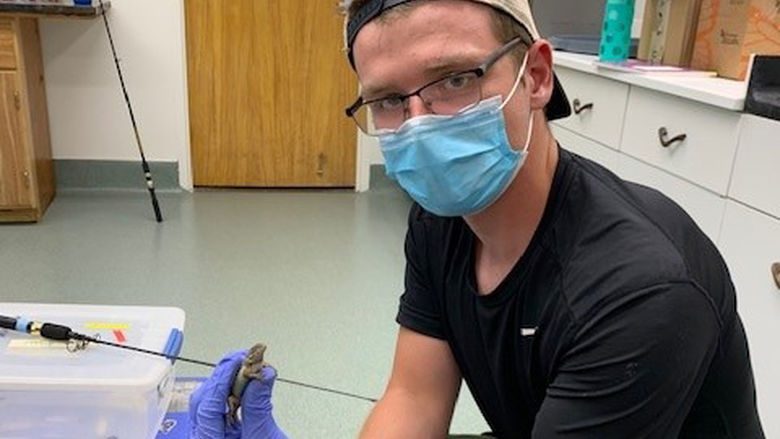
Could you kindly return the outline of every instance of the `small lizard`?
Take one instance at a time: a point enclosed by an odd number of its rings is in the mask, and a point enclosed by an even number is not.
[[[234,425],[238,422],[238,409],[240,406],[242,396],[247,386],[252,379],[262,380],[262,368],[268,364],[264,362],[264,355],[267,348],[265,344],[259,343],[253,346],[249,351],[247,356],[243,362],[235,378],[231,393],[228,399],[229,412],[228,417],[229,421]]]

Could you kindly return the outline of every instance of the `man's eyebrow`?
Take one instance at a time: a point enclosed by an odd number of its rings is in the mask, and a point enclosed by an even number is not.
[[[386,96],[391,93],[400,94],[395,87],[387,85],[379,85],[377,86],[368,86],[364,87],[361,93],[365,100],[372,100],[378,97],[382,96]]]
[[[462,53],[438,58],[434,61],[426,66],[424,70],[425,77],[430,77],[442,74],[453,73],[457,73],[462,70],[470,68],[476,68],[482,62],[485,55],[477,54]]]
[[[457,73],[463,70],[478,67],[479,63],[483,61],[484,54],[461,53],[436,58],[423,68],[423,76],[429,81],[435,81],[445,75],[453,73]],[[378,85],[368,85],[363,88],[362,95],[368,100],[391,94],[405,94],[392,85]]]

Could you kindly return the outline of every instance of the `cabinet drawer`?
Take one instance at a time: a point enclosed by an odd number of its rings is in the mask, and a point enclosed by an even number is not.
[[[740,204],[728,201],[722,235],[721,249],[730,269],[737,291],[737,305],[746,330],[755,377],[759,412],[767,438],[780,438],[780,419],[777,415],[780,407],[780,375],[777,370],[780,359],[777,337],[780,332],[780,289],[774,281],[771,270],[772,263],[780,262],[780,222]]]
[[[774,216],[780,217],[780,140],[780,122],[746,114],[742,119],[739,144],[735,161],[734,171],[729,196]]]
[[[557,67],[556,72],[565,90],[575,112],[570,117],[559,121],[561,125],[577,133],[615,149],[619,149],[625,109],[629,86],[623,83],[564,68]],[[589,104],[593,105],[589,108],[583,108]]]
[[[0,69],[16,69],[15,41],[13,23],[12,19],[0,17]]]
[[[686,211],[713,243],[718,243],[720,230],[725,210],[726,199],[689,182],[685,181],[624,154],[621,154],[616,174],[625,180],[637,183],[656,189],[674,201]]]
[[[558,125],[557,121],[551,123],[552,132],[560,144],[561,147],[588,159],[598,163],[616,173],[619,157],[619,153],[603,145],[586,138]]]
[[[665,94],[655,92],[639,87],[632,87],[628,101],[626,121],[621,144],[621,150],[630,155],[711,190],[721,195],[726,195],[737,144],[737,136],[740,114]],[[686,135],[685,140],[663,146],[659,130],[664,129],[668,132],[664,140],[670,140],[679,135]]]

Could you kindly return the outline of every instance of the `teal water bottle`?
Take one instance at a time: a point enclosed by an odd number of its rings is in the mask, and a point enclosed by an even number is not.
[[[606,62],[619,62],[628,60],[631,41],[631,31],[634,14],[634,0],[607,0],[605,9],[604,20],[599,53],[599,60]]]

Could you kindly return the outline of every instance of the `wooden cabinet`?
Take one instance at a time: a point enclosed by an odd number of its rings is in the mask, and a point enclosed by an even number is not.
[[[14,39],[14,31],[12,21],[7,19],[3,20],[0,16],[0,69],[16,69],[16,57]]]
[[[20,88],[16,72],[0,72],[0,121],[4,121],[4,126],[0,131],[0,177],[0,205],[4,209],[12,208],[27,209],[32,208],[32,200],[29,181],[29,161],[25,151],[25,146],[23,140],[23,129],[20,114]]]
[[[23,18],[0,16],[0,222],[23,222],[39,220],[55,195],[53,169],[40,44],[37,22],[34,18]]]

